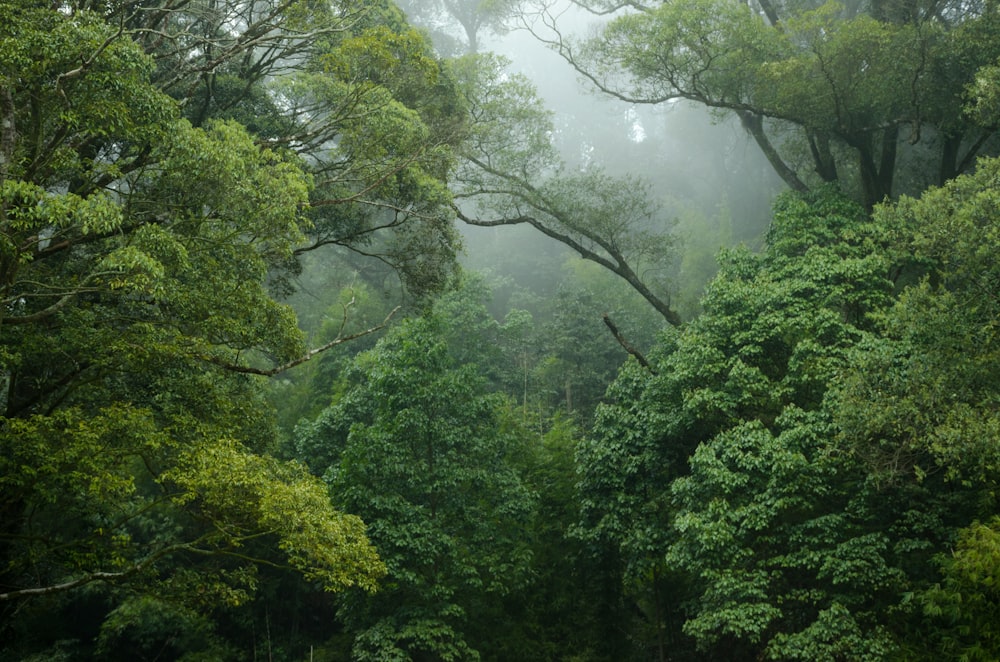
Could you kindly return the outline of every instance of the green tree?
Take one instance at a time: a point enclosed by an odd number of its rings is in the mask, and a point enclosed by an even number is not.
[[[939,503],[910,515],[915,529],[946,528],[943,537],[950,545],[913,549],[909,563],[924,563],[919,587],[927,618],[913,624],[907,638],[906,656],[912,659],[955,657],[984,660],[996,655],[996,630],[991,625],[997,602],[990,578],[999,561],[995,546],[994,522],[998,509],[996,494],[1000,421],[996,413],[998,352],[995,330],[998,311],[995,290],[1000,278],[993,258],[1000,239],[995,214],[1000,167],[995,159],[983,159],[974,174],[959,177],[943,187],[929,190],[919,199],[905,198],[876,212],[891,227],[901,228],[903,250],[923,260],[929,273],[902,294],[895,306],[879,319],[880,337],[861,347],[835,393],[836,421],[846,450],[859,460],[883,493],[903,489],[931,494]],[[943,577],[930,570],[939,566]]]
[[[506,423],[508,404],[500,394],[490,393],[471,352],[488,348],[485,335],[476,330],[489,320],[482,304],[470,311],[447,301],[433,312],[400,323],[372,350],[358,356],[350,371],[350,388],[313,423],[300,428],[296,444],[303,458],[326,477],[338,506],[365,519],[372,540],[389,570],[381,591],[374,597],[355,592],[345,597],[342,618],[355,636],[353,654],[357,659],[468,659],[478,657],[485,615],[500,609],[502,597],[526,582],[527,555],[526,530],[533,500],[512,466],[522,443],[515,428]]]
[[[892,302],[891,261],[884,231],[866,219],[862,209],[827,190],[810,201],[787,195],[778,201],[766,252],[758,257],[743,248],[724,254],[720,272],[702,301],[705,313],[680,330],[666,332],[660,346],[650,354],[652,372],[630,363],[609,390],[609,404],[600,406],[592,435],[580,449],[582,516],[581,535],[622,563],[624,584],[632,600],[643,606],[647,646],[692,652],[694,644],[713,654],[754,657],[766,647],[765,635],[780,616],[772,605],[791,599],[790,595],[771,596],[760,583],[760,577],[780,574],[780,567],[748,568],[742,561],[765,564],[784,552],[779,542],[807,513],[801,505],[795,518],[782,509],[796,503],[790,495],[772,494],[767,486],[798,493],[832,488],[813,486],[835,471],[819,461],[808,465],[807,440],[824,438],[822,419],[812,418],[822,404],[829,382],[844,365],[846,352],[872,324],[869,315]],[[784,529],[764,552],[756,548],[758,528],[770,522]],[[739,527],[750,514],[756,517],[739,535],[725,527]],[[774,479],[771,472],[789,463],[789,476]],[[819,476],[807,473],[791,481],[806,465]],[[810,611],[789,609],[808,621]],[[799,503],[810,504],[808,494],[800,494]]]
[[[275,91],[290,107],[287,112],[295,121],[294,129],[279,139],[306,157],[316,186],[310,200],[310,242],[296,250],[298,254],[333,246],[391,267],[375,274],[371,284],[380,288],[385,284],[376,280],[396,277],[410,293],[419,296],[442,288],[452,274],[457,244],[447,180],[454,163],[453,146],[463,134],[464,110],[448,70],[430,54],[429,44],[412,28],[378,24],[324,41],[306,68],[275,83]]]
[[[640,603],[670,592],[674,607],[646,612],[661,619],[647,645],[728,659],[939,659],[958,655],[987,660],[995,649],[990,621],[996,606],[989,579],[996,559],[990,522],[996,513],[997,445],[995,365],[995,213],[997,163],[984,159],[977,170],[921,197],[877,208],[873,218],[828,194],[807,203],[793,195],[780,199],[764,255],[730,252],[703,302],[705,313],[679,332],[668,333],[652,360],[653,375],[634,364],[623,371],[599,412],[592,438],[581,448],[583,536],[619,556],[632,597]]]
[[[399,5],[415,23],[427,27],[441,48],[446,51],[473,53],[479,52],[480,34],[485,31],[497,33],[504,30],[508,21],[515,15],[518,3],[514,0],[435,0],[430,2],[415,0],[400,0]],[[454,39],[449,33],[449,28],[456,25],[464,32],[465,42],[460,49],[445,47]]]
[[[994,134],[994,123],[980,125],[963,113],[967,91],[982,67],[997,63],[996,14],[988,5],[950,5],[946,10],[916,2],[831,3],[739,2],[727,0],[696,0],[648,5],[597,1],[576,3],[603,12],[628,5],[632,10],[611,20],[597,37],[579,44],[558,32],[538,32],[598,89],[629,102],[656,104],[682,98],[738,117],[782,179],[793,190],[804,191],[820,182],[838,182],[869,208],[886,197],[905,192],[918,193],[929,184],[940,183],[969,169]],[[556,22],[546,14],[539,24],[551,28]]]
[[[561,410],[577,419],[585,429],[589,427],[596,407],[616,372],[628,356],[627,351],[634,351],[640,356],[653,342],[663,321],[641,296],[595,264],[578,258],[569,258],[564,265],[563,277],[555,294],[550,301],[550,319],[537,330],[538,344],[543,354],[532,371],[531,380],[540,391],[541,400],[553,411]],[[609,322],[628,349],[623,348],[608,327]]]
[[[359,585],[372,589],[384,571],[357,517],[335,512],[321,483],[296,464],[278,462],[265,453],[274,444],[274,428],[257,373],[271,373],[308,356],[292,310],[270,297],[267,278],[290,259],[311,225],[303,215],[313,183],[299,160],[285,151],[266,148],[235,121],[207,118],[197,127],[183,117],[164,79],[166,63],[142,50],[148,32],[133,25],[143,15],[134,4],[87,7],[70,4],[0,2],[0,216],[0,485],[0,599],[9,606],[2,619],[4,656],[56,655],[63,639],[85,658],[99,649],[114,657],[136,646],[152,651],[178,628],[192,627],[192,646],[231,651],[203,631],[211,610],[246,603],[255,588],[254,569],[264,563],[291,569],[331,591]],[[86,612],[71,632],[59,633],[39,626],[43,618]],[[148,620],[156,603],[163,607],[163,621]],[[246,43],[228,51],[234,58],[252,48]],[[184,22],[167,10],[167,29]]]
[[[663,284],[645,278],[640,274],[660,272],[672,256],[672,240],[667,230],[670,225],[649,193],[649,185],[638,177],[615,177],[597,168],[567,173],[552,141],[553,128],[550,117],[526,77],[504,73],[502,60],[492,57],[467,57],[457,63],[456,69],[461,91],[472,120],[459,150],[460,162],[454,177],[457,217],[469,224],[484,227],[527,224],[620,277],[671,324],[680,324],[680,318],[670,305],[669,294]]]

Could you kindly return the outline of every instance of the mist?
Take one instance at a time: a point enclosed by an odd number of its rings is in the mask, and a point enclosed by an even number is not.
[[[698,300],[707,281],[715,274],[718,250],[743,243],[757,248],[767,228],[773,199],[785,187],[735,116],[718,114],[682,100],[653,105],[629,104],[596,90],[552,48],[539,40],[546,37],[546,26],[529,18],[511,20],[512,28],[498,33],[484,33],[479,40],[480,51],[491,51],[509,60],[509,72],[528,77],[552,114],[556,130],[552,137],[568,169],[586,170],[599,167],[612,176],[635,175],[649,182],[656,202],[662,209],[656,230],[672,234],[676,243],[673,272],[666,275],[672,298],[686,316],[696,314]],[[575,258],[573,251],[529,228],[502,227],[486,229],[460,224],[465,249],[462,260],[466,269],[488,272],[507,284],[497,289],[502,292],[520,288],[542,297],[551,296],[566,273],[561,263]],[[584,38],[609,18],[593,15],[569,3],[551,10],[561,33]]]

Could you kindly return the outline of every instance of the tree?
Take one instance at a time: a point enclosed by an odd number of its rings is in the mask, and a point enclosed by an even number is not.
[[[836,419],[845,448],[862,463],[883,494],[894,489],[928,493],[936,500],[909,514],[914,530],[944,528],[945,545],[911,548],[909,563],[923,562],[922,581],[917,588],[925,614],[913,621],[903,637],[906,656],[915,659],[940,659],[944,657],[990,658],[996,654],[996,631],[991,625],[997,602],[990,578],[998,563],[995,543],[998,420],[996,406],[997,343],[994,331],[998,312],[995,291],[999,276],[993,258],[999,240],[994,212],[1000,167],[995,159],[981,159],[974,174],[960,176],[943,187],[928,190],[920,199],[905,198],[876,212],[888,226],[900,228],[902,250],[925,262],[928,273],[905,291],[894,306],[879,320],[880,337],[861,347],[834,393]]]
[[[499,599],[526,581],[527,556],[526,531],[533,501],[513,468],[512,459],[520,452],[517,431],[506,422],[507,405],[502,395],[489,393],[470,352],[490,347],[479,328],[489,322],[481,303],[469,310],[458,299],[396,326],[374,349],[357,357],[350,371],[351,388],[313,423],[300,428],[296,442],[300,455],[329,482],[335,502],[346,511],[359,514],[369,524],[369,534],[389,572],[377,597],[355,593],[345,597],[342,618],[355,636],[353,654],[357,659],[475,659],[479,643],[473,633],[483,615],[500,609]]]
[[[150,46],[151,30],[133,23],[155,14],[164,20],[163,33],[177,46],[190,37],[180,12],[156,4],[146,14],[133,4],[89,7],[75,4],[0,3],[5,33],[0,45],[0,399],[2,603],[5,655],[56,654],[55,638],[73,640],[80,655],[94,654],[93,644],[120,653],[132,645],[122,633],[161,605],[174,623],[201,623],[213,609],[245,603],[254,592],[254,569],[261,564],[289,568],[333,592],[356,585],[372,590],[384,570],[357,517],[333,510],[322,484],[297,464],[279,462],[266,453],[274,444],[273,422],[263,400],[260,378],[308,356],[293,313],[268,293],[268,277],[286,265],[310,226],[303,214],[313,184],[301,161],[285,149],[269,148],[235,121],[206,117],[195,126],[179,112],[175,83],[201,80],[206,71],[169,74],[168,57]],[[88,613],[74,632],[33,634],[41,615]],[[219,36],[236,59],[276,36]],[[138,629],[159,638],[175,627],[146,622]],[[210,55],[208,41],[198,42],[185,66]],[[269,29],[292,14],[270,13]]]
[[[454,141],[463,116],[440,62],[432,56],[429,43],[408,26],[401,12],[391,2],[281,0],[247,3],[241,0],[196,1],[177,8],[171,1],[101,7],[102,19],[118,28],[118,36],[137,42],[156,64],[151,76],[153,85],[178,101],[182,114],[196,126],[218,118],[238,120],[269,148],[297,153],[315,181],[310,194],[310,243],[296,246],[296,255],[330,246],[351,258],[386,264],[402,289],[418,295],[442,286],[449,276],[456,243],[444,177],[450,165],[449,144]],[[294,274],[298,264],[291,259],[284,266]]]
[[[461,162],[454,178],[457,217],[469,224],[484,227],[526,224],[573,249],[583,258],[595,262],[625,280],[671,324],[681,324],[680,316],[671,308],[668,292],[640,276],[645,272],[656,272],[670,257],[671,238],[667,232],[668,222],[660,216],[658,207],[648,194],[648,186],[637,178],[615,178],[596,168],[566,174],[550,138],[553,129],[549,117],[525,77],[506,75],[498,58],[466,58],[457,65],[457,74],[472,123],[460,149]]]
[[[516,11],[518,3],[514,0],[438,0],[431,2],[423,2],[412,0],[403,0],[398,3],[413,21],[429,28],[441,48],[451,38],[448,34],[448,28],[456,23],[465,34],[465,43],[461,50],[468,54],[479,53],[479,36],[485,30],[499,32],[503,30],[507,21],[512,18]]]
[[[278,94],[291,106],[288,112],[296,121],[295,130],[279,138],[307,157],[316,186],[310,202],[313,227],[308,244],[297,248],[297,255],[333,245],[388,266],[382,277],[395,275],[408,292],[418,297],[444,287],[453,272],[457,244],[447,180],[454,163],[453,147],[463,134],[464,111],[448,71],[431,55],[429,45],[414,29],[375,25],[332,41],[315,56],[309,67],[276,85]]]
[[[773,633],[796,633],[834,606],[832,593],[823,593],[826,607],[776,607],[796,603],[793,586],[808,585],[806,575],[795,575],[794,549],[808,543],[796,527],[825,522],[823,514],[856,486],[809,444],[825,438],[826,418],[817,415],[833,377],[845,364],[845,354],[872,325],[870,315],[891,303],[893,258],[884,231],[867,220],[862,209],[827,190],[809,201],[790,194],[778,200],[765,254],[757,256],[742,248],[724,254],[720,271],[702,301],[705,312],[680,330],[671,330],[650,354],[652,373],[631,361],[608,391],[608,403],[599,407],[593,432],[580,448],[582,536],[621,562],[624,590],[641,608],[645,644],[662,655],[666,649],[752,659],[765,650]],[[846,538],[865,525],[847,519],[836,531]],[[809,559],[839,553],[826,546]],[[781,620],[785,614],[803,619],[795,623]],[[878,640],[865,634],[858,646]],[[817,494],[830,502],[815,504]]]
[[[542,399],[552,411],[563,410],[567,415],[574,416],[584,428],[589,427],[597,404],[602,400],[607,386],[631,351],[641,356],[645,348],[653,344],[657,332],[662,324],[661,318],[640,295],[606,271],[593,263],[572,257],[564,265],[565,275],[550,303],[551,319],[538,330],[538,345],[543,354],[532,372],[532,380],[542,392]],[[615,332],[609,334],[609,323]]]
[[[655,605],[664,593],[673,593],[673,603],[644,612],[656,627],[645,639],[650,647],[730,659],[935,659],[957,655],[988,657],[995,648],[989,621],[995,610],[989,570],[996,561],[992,546],[996,480],[995,349],[995,224],[996,160],[982,160],[976,170],[920,197],[876,208],[873,218],[829,193],[806,202],[789,194],[779,200],[763,256],[731,251],[704,299],[705,313],[680,331],[668,334],[650,361],[654,375],[632,363],[608,392],[612,402],[600,408],[594,432],[581,449],[583,536],[619,556],[633,600]]]
[[[629,10],[611,20],[596,37],[580,44],[560,33],[552,16],[543,7],[533,29],[599,90],[629,102],[656,104],[684,98],[738,117],[789,188],[802,192],[820,182],[838,182],[868,207],[901,191],[919,193],[927,184],[940,183],[971,168],[994,134],[994,123],[979,125],[963,113],[967,87],[973,83],[982,67],[996,63],[996,13],[982,5],[927,6],[914,2],[876,2],[867,7],[858,4],[776,3],[765,0],[748,4],[727,0],[696,0],[655,4],[591,2],[575,3],[606,14],[628,6]]]

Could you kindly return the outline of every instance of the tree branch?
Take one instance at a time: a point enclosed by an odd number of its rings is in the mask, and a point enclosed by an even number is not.
[[[612,321],[607,313],[601,315],[604,322],[621,346],[630,354],[637,359],[640,365],[649,371],[652,375],[656,375],[657,373],[642,354],[624,338],[616,326]]]
[[[569,247],[585,259],[595,262],[622,278],[662,315],[667,322],[673,326],[681,326],[683,322],[678,313],[671,308],[668,302],[655,295],[629,266],[622,255],[616,251],[609,250],[609,254],[613,257],[613,261],[587,248],[568,234],[559,232],[532,216],[522,215],[515,218],[482,221],[468,216],[456,207],[456,214],[459,219],[468,224],[485,227],[494,227],[502,225],[530,224],[544,234]]]
[[[401,306],[396,306],[380,324],[365,330],[345,336],[340,336],[325,344],[308,352],[302,356],[281,365],[267,369],[236,365],[224,361],[218,358],[207,356],[199,357],[208,362],[217,365],[229,371],[244,374],[251,374],[269,377],[274,376],[306,362],[318,355],[336,346],[376,332],[383,329],[399,310]]]
[[[747,111],[736,111],[743,125],[755,140],[769,162],[781,178],[791,189],[800,193],[808,192],[808,187],[803,183],[794,170],[786,164],[763,130],[763,115]]]

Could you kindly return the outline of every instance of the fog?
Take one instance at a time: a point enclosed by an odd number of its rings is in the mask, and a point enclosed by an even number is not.
[[[601,167],[611,174],[634,173],[649,181],[658,203],[663,206],[662,230],[677,236],[677,253],[671,286],[674,301],[688,314],[693,313],[703,285],[715,273],[715,257],[719,249],[741,243],[757,246],[767,226],[772,199],[784,186],[735,117],[713,116],[705,109],[683,101],[654,105],[627,104],[592,89],[563,58],[522,26],[500,34],[485,34],[480,37],[480,50],[494,52],[510,60],[510,71],[528,76],[553,114],[557,133],[554,137],[568,168]],[[477,228],[464,225],[465,266],[511,279],[541,296],[555,287],[561,273],[560,264],[571,251],[527,227]],[[565,34],[586,36],[604,19],[577,8],[564,7],[556,12],[559,29]],[[540,32],[546,28],[536,21],[535,29]]]

